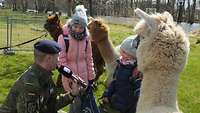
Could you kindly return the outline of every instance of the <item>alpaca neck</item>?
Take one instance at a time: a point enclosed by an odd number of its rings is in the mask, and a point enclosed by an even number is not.
[[[164,71],[157,71],[151,70],[153,71],[148,71],[143,73],[144,75],[143,82],[142,80],[141,92],[138,104],[137,110],[139,111],[148,110],[148,109],[153,107],[164,106],[169,107],[175,109],[179,109],[177,108],[176,107],[176,92],[178,79],[178,75],[176,72],[164,73],[162,72]]]
[[[55,41],[57,42],[59,35],[63,34],[63,30],[59,30],[56,32],[49,32],[49,33],[54,40]]]
[[[102,56],[105,62],[105,63],[109,64],[113,62],[115,62],[118,57],[118,56],[113,46],[112,42],[107,39],[103,40],[98,43],[97,44],[97,45]]]

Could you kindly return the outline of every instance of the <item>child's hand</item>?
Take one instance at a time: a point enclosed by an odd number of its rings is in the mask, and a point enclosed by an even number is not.
[[[103,97],[102,101],[104,102],[102,103],[109,103],[108,97]]]
[[[138,76],[140,72],[136,67],[133,71],[133,75]]]

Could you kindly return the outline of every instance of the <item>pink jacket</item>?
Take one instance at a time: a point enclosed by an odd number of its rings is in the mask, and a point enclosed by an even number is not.
[[[73,73],[79,76],[88,83],[88,80],[92,80],[95,78],[94,67],[93,69],[94,63],[93,65],[92,51],[91,44],[88,37],[84,38],[83,40],[79,41],[71,37],[68,33],[69,27],[66,25],[65,24],[63,30],[65,35],[67,34],[69,38],[69,46],[67,54],[66,51],[66,46],[63,38],[63,34],[58,37],[58,43],[61,47],[62,51],[59,53],[59,57],[58,60],[59,64],[57,65],[61,65],[68,66],[73,72]],[[65,78],[67,77],[62,76],[62,81],[65,91],[70,91],[71,89],[71,85],[73,85],[71,79]],[[86,49],[86,40],[88,40],[87,47]]]

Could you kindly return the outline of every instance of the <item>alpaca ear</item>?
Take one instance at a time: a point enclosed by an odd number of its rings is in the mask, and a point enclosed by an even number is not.
[[[57,14],[55,14],[55,20],[57,21],[59,18]]]
[[[89,18],[88,16],[89,21],[94,21],[94,18],[90,16]]]
[[[135,12],[141,19],[145,19],[144,20],[150,29],[154,29],[157,24],[155,23],[157,23],[155,19],[153,18],[145,12],[138,8],[137,9],[136,7]]]
[[[163,14],[166,16],[167,20],[168,23],[172,23],[173,21],[173,17],[169,12],[165,11]]]

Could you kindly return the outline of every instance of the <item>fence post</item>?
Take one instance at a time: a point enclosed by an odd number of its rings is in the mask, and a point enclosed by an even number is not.
[[[9,25],[9,16],[7,16],[7,47],[10,47],[6,49],[4,49],[3,53],[6,55],[11,55],[15,54],[13,50],[11,49],[12,45],[11,46],[12,39],[8,37],[12,35],[12,29],[10,29],[10,32],[11,33],[9,36],[9,28],[10,28]],[[12,20],[11,22],[11,28],[12,26]],[[10,43],[9,44],[9,42],[10,42]]]
[[[12,44],[12,24],[13,22],[11,17],[10,22],[10,46],[9,46],[11,50]]]
[[[5,46],[9,47],[9,17],[7,15],[7,45]]]

